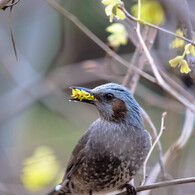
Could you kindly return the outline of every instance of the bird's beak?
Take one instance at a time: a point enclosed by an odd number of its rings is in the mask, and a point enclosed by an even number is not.
[[[72,97],[74,97],[69,100],[74,101],[79,101],[84,102],[91,103],[93,104],[96,99],[94,95],[90,92],[91,90],[86,88],[74,86],[71,86],[70,89],[72,89]]]

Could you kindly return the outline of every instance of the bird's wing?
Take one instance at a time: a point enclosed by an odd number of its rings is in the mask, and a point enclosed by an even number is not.
[[[65,195],[71,192],[68,190],[70,190],[68,186],[69,182],[71,176],[78,167],[83,161],[85,157],[85,150],[84,150],[86,146],[88,139],[90,133],[88,129],[79,141],[75,148],[74,149],[71,156],[68,164],[67,167],[64,177],[61,183],[61,184],[58,185],[49,193],[46,195]],[[57,189],[58,188],[60,189]]]
[[[67,167],[63,180],[63,181],[70,178],[73,173],[82,162],[84,160],[85,156],[85,150],[84,150],[88,140],[89,135],[89,131],[86,131],[85,133],[79,141],[75,147],[73,151],[69,161]]]

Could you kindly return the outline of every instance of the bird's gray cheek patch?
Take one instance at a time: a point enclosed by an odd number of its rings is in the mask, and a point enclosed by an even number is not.
[[[125,102],[119,99],[115,99],[112,103],[113,117],[116,118],[123,118],[126,114],[128,112]]]

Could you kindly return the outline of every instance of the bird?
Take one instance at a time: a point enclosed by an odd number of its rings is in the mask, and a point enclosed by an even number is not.
[[[55,187],[48,195],[55,195],[78,194],[85,195],[100,194],[104,194],[118,190],[122,190],[126,188],[128,194],[136,194],[136,188],[130,183],[137,172],[142,166],[151,147],[151,137],[148,131],[144,129],[143,124],[140,106],[131,94],[128,88],[116,83],[107,83],[91,89],[80,87],[69,87],[73,90],[72,100],[91,104],[95,106],[99,112],[99,118],[92,123],[82,137],[78,142],[73,151],[67,166],[62,182]]]

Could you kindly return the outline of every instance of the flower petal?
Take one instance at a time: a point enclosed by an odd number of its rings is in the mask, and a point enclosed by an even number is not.
[[[174,68],[180,63],[182,63],[183,57],[184,56],[178,56],[170,60],[169,61],[169,65],[170,63],[171,67],[175,67]]]
[[[114,15],[115,14],[111,13],[109,21],[112,22],[113,20]]]
[[[185,73],[186,74],[190,72],[191,70],[188,65],[187,61],[183,59],[181,63],[180,73],[181,71],[181,73]]]
[[[112,5],[108,5],[105,9],[105,12],[107,16],[110,16],[112,14],[113,6]]]
[[[125,32],[125,28],[123,24],[117,23],[113,23],[113,24],[107,27],[106,30],[107,32],[114,33],[119,33],[117,34],[121,33],[124,33]]]
[[[128,38],[127,40],[126,30],[124,25],[119,23],[115,23],[111,25],[106,28],[106,31],[110,32],[111,33],[112,33],[108,38],[109,43],[114,47],[117,47],[121,45],[121,44],[123,45],[127,44]]]
[[[113,0],[102,0],[102,2],[101,3],[105,5],[108,5],[113,3]]]
[[[183,47],[185,42],[185,41],[181,39],[176,37],[170,44],[169,47],[172,48],[176,48]],[[176,34],[181,35],[179,36],[183,36],[183,31],[182,33],[181,29],[177,29]]]
[[[195,49],[193,45],[191,45],[190,50],[190,54],[191,52],[194,57],[195,57]]]

